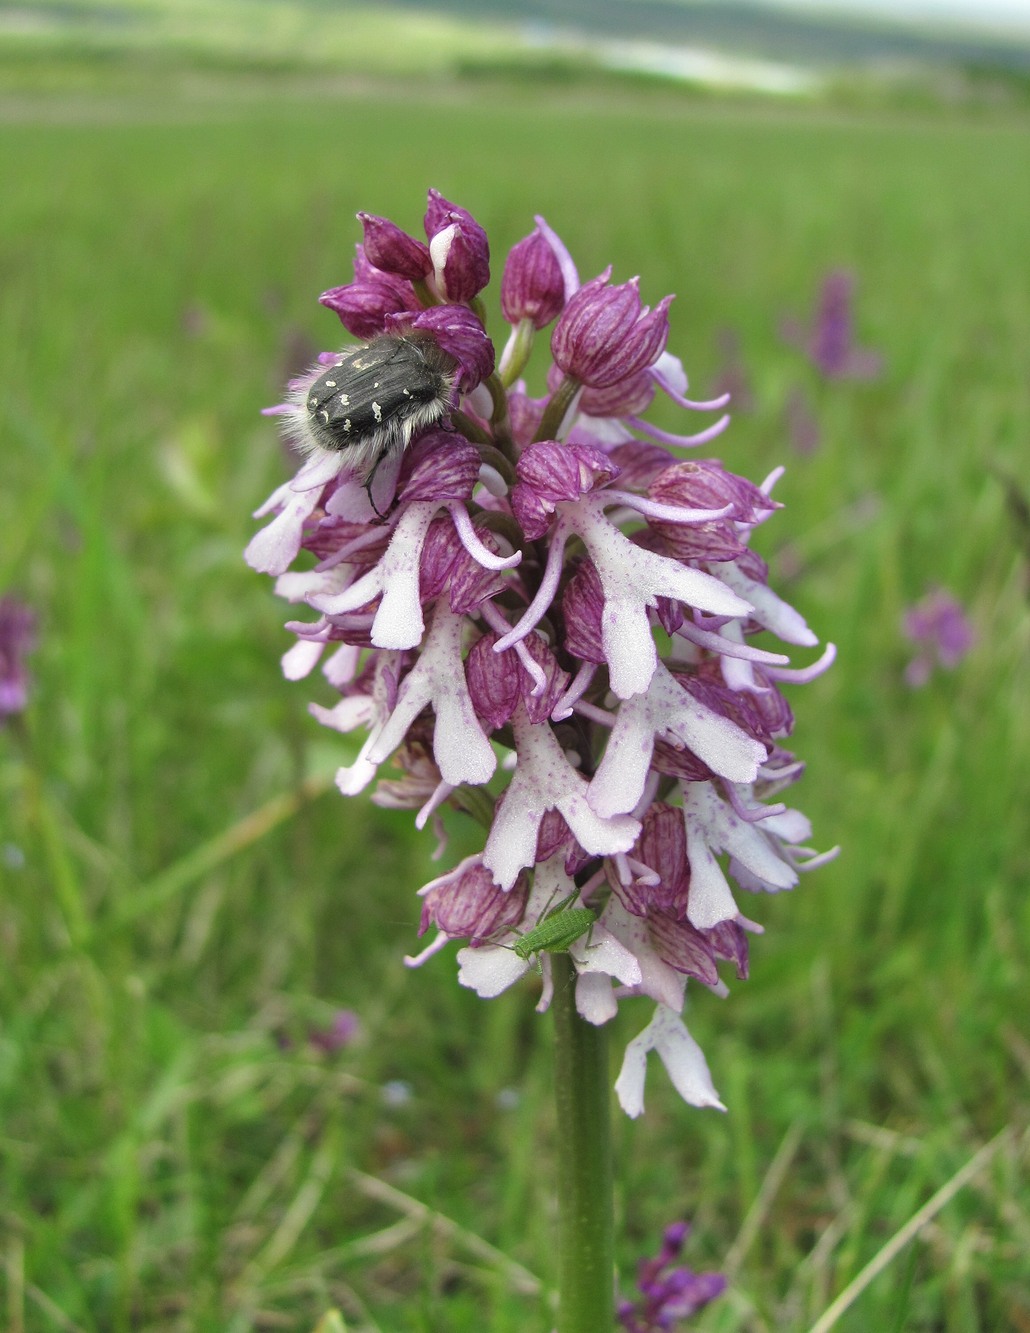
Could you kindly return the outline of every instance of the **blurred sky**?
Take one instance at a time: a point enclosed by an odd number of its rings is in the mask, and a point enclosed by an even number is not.
[[[793,8],[873,13],[901,20],[933,18],[976,24],[1002,24],[1030,30],[1030,0],[780,0]]]

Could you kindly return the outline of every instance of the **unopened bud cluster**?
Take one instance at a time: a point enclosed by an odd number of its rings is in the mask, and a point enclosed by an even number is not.
[[[673,435],[643,417],[657,393],[689,412],[715,413],[729,400],[691,401],[682,365],[667,349],[671,297],[643,306],[637,279],[613,285],[610,270],[582,284],[568,250],[543,219],[507,256],[500,290],[509,335],[496,358],[479,298],[490,274],[487,235],[470,214],[431,191],[423,240],[366,213],[352,281],[320,298],[360,341],[413,333],[434,338],[456,367],[445,415],[383,462],[373,495],[345,446],[313,453],[259,512],[272,518],[247,549],[251,565],[277,577],[277,593],[306,609],[282,665],[297,680],[320,667],[338,702],[310,709],[329,728],[367,733],[359,753],[336,779],[348,796],[378,780],[373,801],[416,811],[420,828],[448,804],[483,820],[484,848],[423,887],[422,932],[436,932],[413,966],[459,939],[459,981],[493,997],[536,968],[543,972],[542,1010],[550,1004],[550,956],[567,950],[576,969],[576,1008],[592,1024],[606,1024],[622,999],[649,998],[653,1013],[626,1051],[616,1090],[628,1115],[641,1113],[647,1053],[656,1049],[681,1096],[695,1105],[720,1106],[704,1057],[681,1020],[688,978],[721,995],[720,962],[748,976],[748,934],[761,928],[740,913],[734,894],[790,890],[803,870],[827,858],[808,849],[809,821],[777,799],[804,769],[785,747],[794,720],[780,684],[810,680],[832,662],[832,646],[810,665],[792,668],[785,654],[753,642],[761,630],[807,650],[818,642],[800,615],[773,592],[750,535],[780,507],[771,495],[779,470],[759,485],[682,452],[714,439],[729,423],[725,413],[693,434]],[[545,395],[532,397],[519,376],[530,358],[548,354]],[[315,371],[341,363],[342,353],[326,353]],[[299,412],[296,390],[281,412]]]

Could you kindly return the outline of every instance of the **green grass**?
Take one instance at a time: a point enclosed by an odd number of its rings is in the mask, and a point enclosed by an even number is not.
[[[319,684],[287,685],[278,674],[288,608],[241,562],[254,508],[285,474],[273,428],[258,416],[306,347],[334,344],[339,328],[314,298],[348,276],[359,207],[417,228],[428,184],[472,209],[488,229],[498,260],[541,211],[569,242],[586,277],[613,260],[619,279],[640,271],[648,300],[676,290],[672,341],[701,393],[719,370],[718,329],[738,331],[758,403],[724,438],[727,465],[757,479],[782,460],[784,511],[760,535],[778,585],[841,654],[832,674],[795,694],[797,749],[810,765],[796,799],[843,856],[788,895],[743,905],[769,931],[753,948],[752,978],[723,1003],[698,991],[689,1015],[729,1114],[686,1109],[653,1067],[642,1121],[617,1121],[620,1259],[625,1276],[675,1217],[695,1222],[687,1257],[698,1268],[730,1264],[734,1289],[697,1323],[708,1330],[802,1330],[985,1141],[1011,1127],[993,1158],[871,1285],[837,1327],[959,1332],[1030,1327],[1025,1155],[1030,1045],[1026,1030],[1030,773],[1028,569],[996,469],[1029,491],[1030,145],[1024,121],[870,120],[687,107],[672,100],[517,98],[484,88],[429,98],[414,88],[369,100],[79,103],[30,106],[0,125],[0,363],[5,484],[0,499],[0,586],[35,603],[43,620],[27,734],[0,733],[0,1180],[5,1329],[307,1331],[334,1304],[353,1330],[549,1330],[553,1163],[562,1141],[550,1108],[549,1023],[533,1013],[533,985],[486,1005],[458,987],[449,956],[407,973],[433,839],[412,834],[409,817],[304,788],[345,752],[305,711]],[[875,385],[814,386],[825,443],[812,458],[792,456],[781,412],[804,367],[775,334],[781,311],[808,307],[826,268],[855,267],[861,340],[884,352],[887,372]],[[903,685],[902,609],[938,581],[971,606],[980,643],[961,668],[914,693]],[[361,1043],[323,1059],[305,1039],[340,1006],[360,1013]],[[454,820],[447,865],[476,846],[475,830]],[[647,1019],[625,1006],[616,1049]],[[410,1099],[383,1094],[402,1079]]]

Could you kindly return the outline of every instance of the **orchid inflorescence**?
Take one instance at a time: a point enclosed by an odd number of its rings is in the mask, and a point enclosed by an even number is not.
[[[659,393],[687,412],[718,412],[730,397],[691,401],[682,364],[666,350],[670,297],[643,307],[636,280],[613,286],[609,269],[582,285],[569,251],[543,219],[507,256],[499,295],[510,335],[497,363],[479,295],[490,279],[487,234],[469,213],[430,191],[424,243],[385,219],[364,214],[352,281],[320,297],[356,339],[433,339],[449,368],[446,412],[410,439],[359,461],[347,444],[315,449],[258,512],[274,516],[247,548],[249,564],[277,577],[276,592],[319,616],[287,625],[297,640],[282,661],[288,679],[303,679],[319,664],[340,701],[310,711],[331,729],[369,733],[353,763],[338,770],[337,785],[348,796],[365,789],[392,755],[401,775],[379,780],[374,802],[414,810],[421,828],[447,803],[478,818],[488,830],[482,850],[424,886],[421,931],[437,931],[413,967],[459,938],[459,981],[484,997],[496,996],[533,969],[543,971],[542,1011],[551,1002],[551,953],[568,951],[576,972],[576,1009],[592,1025],[608,1023],[622,998],[647,997],[656,1004],[651,1021],[629,1044],[615,1089],[628,1115],[641,1114],[647,1052],[657,1050],[680,1094],[691,1104],[720,1106],[704,1057],[681,1020],[688,977],[723,995],[717,964],[726,959],[748,976],[748,932],[762,929],[739,913],[728,879],[749,892],[785,890],[826,857],[808,849],[809,822],[776,799],[804,770],[784,747],[793,718],[779,685],[811,680],[833,661],[832,645],[813,665],[792,670],[786,656],[751,642],[760,629],[805,649],[818,641],[801,616],[769,589],[767,564],[749,547],[751,531],[780,507],[770,496],[781,469],[756,486],[713,460],[683,460],[676,451],[706,444],[726,429],[726,414],[695,434],[669,434],[643,416]],[[323,355],[276,409],[294,439],[336,365],[345,379],[354,348]],[[534,399],[519,376],[551,323],[548,393]]]

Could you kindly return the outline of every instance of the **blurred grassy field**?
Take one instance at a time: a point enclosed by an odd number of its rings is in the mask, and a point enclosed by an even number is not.
[[[791,894],[742,905],[769,931],[753,948],[752,978],[723,1003],[699,991],[689,1015],[729,1114],[686,1109],[655,1066],[642,1122],[618,1121],[620,1252],[626,1283],[667,1222],[688,1215],[696,1225],[687,1260],[730,1269],[733,1291],[697,1322],[704,1330],[802,1330],[982,1143],[1011,1127],[993,1158],[856,1302],[840,1329],[1030,1329],[1026,1171],[1030,743],[1027,537],[1010,520],[1001,475],[1030,492],[1030,141],[1025,120],[867,120],[615,94],[607,98],[390,88],[362,98],[19,103],[0,123],[1,588],[34,603],[42,620],[27,727],[0,732],[0,1247],[5,1285],[0,1324],[11,1331],[308,1329],[335,1303],[352,1331],[548,1331],[553,1158],[563,1147],[550,1105],[549,1022],[534,1015],[533,985],[486,1005],[457,986],[451,957],[407,973],[431,847],[404,816],[311,790],[345,755],[304,709],[323,687],[280,680],[288,608],[240,560],[256,506],[287,471],[272,426],[257,415],[300,359],[340,338],[317,293],[348,278],[359,207],[416,228],[429,184],[475,211],[500,257],[541,211],[571,245],[585,277],[612,260],[619,280],[640,271],[647,300],[675,290],[672,343],[702,394],[722,369],[719,330],[737,333],[757,405],[724,436],[727,465],[757,479],[784,461],[783,511],[759,536],[779,586],[841,655],[829,677],[796,692],[796,748],[810,766],[796,799],[842,856]],[[872,385],[819,385],[776,332],[783,311],[809,309],[825,270],[842,264],[857,272],[860,341],[883,351],[887,371]],[[903,685],[902,610],[936,582],[970,606],[980,642],[965,664],[915,693]],[[783,409],[795,384],[812,394],[824,436],[816,454],[792,454]],[[307,1039],[342,1007],[360,1015],[361,1040],[325,1057]],[[447,865],[476,846],[475,832],[455,820]],[[616,1051],[647,1019],[646,1005],[620,1017]]]

